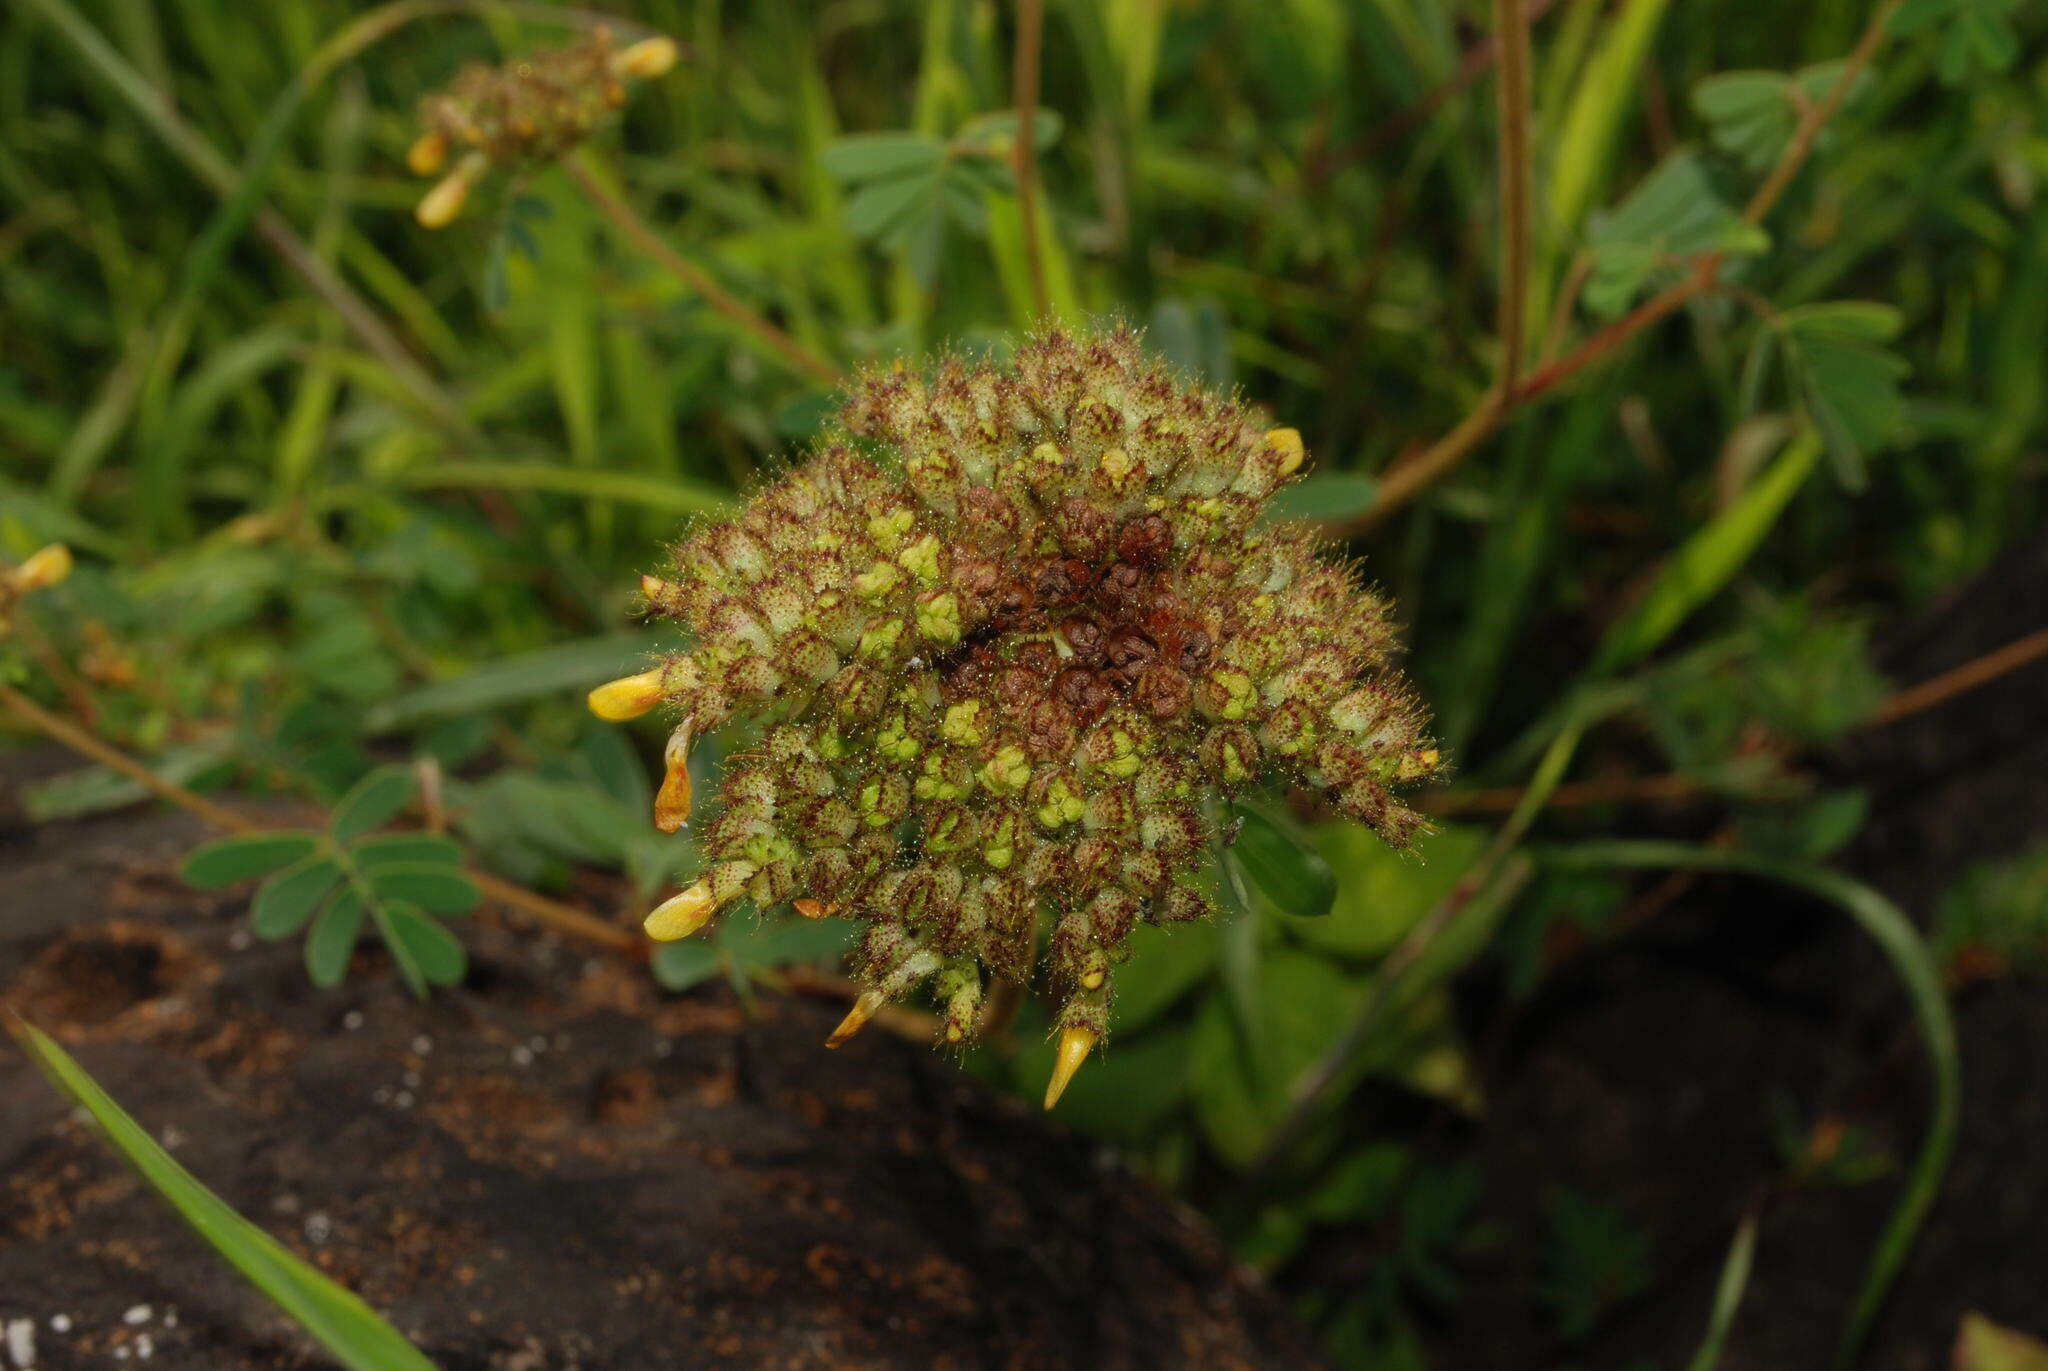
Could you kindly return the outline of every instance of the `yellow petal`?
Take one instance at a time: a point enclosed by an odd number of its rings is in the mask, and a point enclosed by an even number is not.
[[[645,715],[661,701],[664,669],[656,668],[651,670],[610,682],[591,691],[588,697],[589,709],[599,717],[612,722],[623,722]]]
[[[700,881],[661,904],[646,917],[643,925],[648,936],[657,941],[675,941],[689,936],[705,925],[716,912],[717,906],[708,882]]]
[[[658,831],[671,835],[687,823],[692,807],[693,788],[688,768],[688,755],[694,717],[678,727],[672,735],[665,750],[665,768],[664,777],[654,803],[654,821]]]
[[[829,1049],[838,1047],[860,1031],[879,1009],[887,1003],[887,996],[877,990],[865,990],[859,996],[844,1018],[827,1039],[824,1046]]]
[[[437,130],[431,130],[419,136],[407,152],[407,165],[414,174],[423,177],[434,175],[440,171],[445,163],[448,148],[445,136]]]
[[[665,74],[674,67],[680,55],[677,43],[671,37],[657,36],[636,42],[619,53],[613,60],[613,69],[619,74],[640,79],[651,79]]]
[[[1285,427],[1269,431],[1265,436],[1265,441],[1278,455],[1278,469],[1282,476],[1291,475],[1303,465],[1306,455],[1302,436],[1297,428]]]
[[[13,569],[10,578],[17,589],[24,592],[53,586],[65,580],[72,570],[73,558],[68,546],[54,542],[37,551]]]
[[[451,174],[435,185],[420,201],[415,210],[416,221],[424,228],[435,230],[445,227],[456,217],[466,200],[470,185],[466,178]]]
[[[1081,1027],[1068,1027],[1062,1031],[1058,1044],[1056,1061],[1044,1101],[1044,1108],[1050,1110],[1055,1106],[1080,1067],[1099,1041],[1099,1035],[1089,1029]]]

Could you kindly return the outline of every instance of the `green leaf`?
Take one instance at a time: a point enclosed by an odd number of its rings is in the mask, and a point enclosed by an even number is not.
[[[391,952],[415,993],[424,997],[426,985],[451,986],[461,983],[466,973],[466,953],[459,939],[442,922],[407,904],[391,904],[380,911],[378,921]]]
[[[1363,825],[1342,822],[1321,825],[1311,834],[1316,847],[1333,871],[1338,889],[1328,918],[1286,921],[1285,928],[1298,941],[1348,957],[1378,957],[1392,950],[1444,897],[1485,848],[1487,840],[1484,829],[1449,823],[1422,837],[1413,853],[1397,853]]]
[[[1283,914],[1296,917],[1319,917],[1329,913],[1336,897],[1336,879],[1327,861],[1298,834],[1291,823],[1263,807],[1240,805],[1235,810],[1242,823],[1235,840],[1227,850],[1229,857],[1240,865],[1251,884]]]
[[[407,768],[395,765],[376,769],[362,779],[336,804],[330,819],[330,830],[337,840],[344,843],[380,827],[397,817],[412,799],[416,788],[415,778]]]
[[[304,945],[304,957],[309,977],[316,986],[325,989],[339,985],[343,980],[363,923],[365,909],[359,893],[352,887],[344,887],[319,914]]]
[[[1269,950],[1256,969],[1258,1029],[1252,1048],[1232,1024],[1230,1006],[1220,997],[1208,1000],[1187,1052],[1195,1111],[1210,1141],[1225,1160],[1240,1168],[1254,1159],[1287,1111],[1293,1082],[1319,1060],[1350,1014],[1356,998],[1356,985],[1328,960],[1294,949]]]
[[[394,864],[453,866],[459,865],[462,857],[461,845],[448,838],[427,834],[398,834],[367,839],[357,843],[348,850],[350,858],[360,866],[367,868]]]
[[[940,177],[900,177],[867,185],[847,201],[842,212],[842,223],[848,232],[865,241],[881,241],[898,235],[919,216],[934,213],[941,184]]]
[[[200,889],[218,889],[274,871],[310,855],[317,847],[317,837],[308,833],[289,832],[227,838],[202,845],[189,853],[181,867],[181,876],[188,884]]]
[[[433,1365],[356,1295],[307,1265],[213,1194],[168,1154],[57,1043],[31,1025],[15,1020],[8,1026],[57,1089],[90,1113],[114,1149],[218,1253],[351,1371],[433,1371]]]
[[[651,969],[658,983],[670,991],[681,992],[710,979],[718,973],[721,953],[713,943],[701,938],[690,938],[660,945],[651,957]]]
[[[1780,160],[1796,128],[1801,107],[1825,100],[1840,79],[1846,63],[1838,60],[1807,66],[1792,76],[1770,71],[1732,71],[1709,76],[1694,86],[1693,108],[1708,122],[1710,141],[1752,173],[1763,173]],[[1855,101],[1869,86],[1870,76],[1866,70],[1855,77],[1844,104]],[[1819,137],[1824,144],[1835,130],[1824,126]]]
[[[1115,969],[1112,1026],[1116,1034],[1128,1033],[1159,1018],[1215,972],[1218,958],[1218,931],[1214,920],[1170,928],[1140,922],[1129,936],[1130,959]]]
[[[92,766],[21,784],[17,791],[25,815],[38,825],[109,812],[151,799],[153,794],[132,778],[100,766]],[[219,738],[169,748],[149,761],[149,769],[163,780],[187,786],[234,759],[232,739]]]
[[[820,163],[828,174],[842,181],[855,182],[904,177],[933,172],[943,163],[946,153],[945,144],[927,135],[905,132],[882,132],[853,135],[839,139],[825,149],[820,156]]]
[[[1696,609],[1720,590],[1743,566],[1810,472],[1821,450],[1818,436],[1809,430],[1797,434],[1777,460],[1736,501],[1686,541],[1661,570],[1646,594],[1629,613],[1609,628],[1595,657],[1594,670],[1603,672],[1621,669],[1649,654]]]
[[[1748,223],[1717,194],[1698,156],[1686,149],[1668,156],[1616,209],[1593,219],[1587,236],[1591,267],[1584,289],[1585,306],[1596,315],[1610,316],[1622,312],[1660,271],[1682,266],[1688,259],[1710,251],[1731,256],[1759,253],[1769,246],[1764,231]]]
[[[665,641],[655,633],[637,632],[601,636],[499,658],[455,678],[402,695],[369,712],[364,721],[365,731],[379,733],[410,727],[426,721],[454,717],[584,691],[601,682],[646,668],[648,655]]]
[[[273,940],[290,936],[303,927],[314,911],[342,878],[341,866],[332,857],[317,855],[305,858],[266,880],[256,893],[251,907],[251,927],[258,936]]]
[[[444,865],[394,864],[378,866],[369,873],[371,888],[382,898],[407,902],[435,914],[446,915],[466,914],[475,908],[482,895],[469,877]]]
[[[1887,444],[1898,433],[1905,408],[1899,384],[1910,368],[1904,360],[1887,351],[1858,344],[1808,338],[1801,341],[1789,359],[1810,414],[1824,437],[1839,480],[1852,491],[1864,486],[1866,454]]]
[[[1282,488],[1271,501],[1269,516],[1279,518],[1339,521],[1363,514],[1371,508],[1377,496],[1378,481],[1372,475],[1360,472],[1331,471],[1313,473],[1299,482]]]

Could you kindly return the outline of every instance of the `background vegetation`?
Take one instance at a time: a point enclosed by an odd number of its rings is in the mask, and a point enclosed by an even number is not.
[[[1915,705],[1869,665],[1870,625],[1927,604],[2042,524],[2043,353],[2048,353],[2048,15],[2007,0],[1828,1],[1762,8],[1744,0],[1332,0],[1052,3],[1044,14],[1030,233],[1015,164],[1018,12],[983,0],[634,4],[615,24],[677,36],[686,56],[567,167],[489,180],[448,230],[419,229],[405,160],[419,100],[464,65],[565,41],[589,15],[539,4],[17,0],[0,23],[0,555],[68,541],[81,567],[22,613],[10,696],[109,738],[178,784],[338,800],[336,842],[354,841],[350,805],[443,814],[462,847],[403,852],[410,912],[376,918],[409,978],[459,979],[442,924],[471,878],[569,934],[629,945],[618,919],[695,862],[644,822],[656,735],[590,720],[580,692],[633,666],[655,640],[630,619],[636,576],[683,521],[714,514],[816,432],[832,386],[733,322],[606,212],[616,193],[661,241],[835,370],[953,347],[997,347],[1037,318],[1130,317],[1171,360],[1301,428],[1316,465],[1289,512],[1323,521],[1397,598],[1455,775],[1419,864],[1276,800],[1223,877],[1239,917],[1149,941],[1120,978],[1117,1039],[1061,1109],[1207,1208],[1355,1365],[1415,1354],[1412,1320],[1456,1305],[1450,1257],[1474,1244],[1472,1176],[1348,1094],[1367,1078],[1472,1113],[1485,1108],[1447,984],[1475,960],[1524,995],[1565,948],[1617,926],[1629,885],[1599,854],[1559,857],[1558,840],[1617,830],[1638,800],[1709,798],[1722,852],[1800,876],[1856,836],[1867,798],[1817,781],[1802,756]],[[1567,1345],[1633,1291],[1648,1259],[1623,1214],[1579,1193],[1558,1196],[1547,1304]],[[2043,955],[2039,861],[1961,882],[1916,973]],[[654,971],[676,990],[722,974],[748,987],[826,974],[840,930],[770,918],[663,952]],[[1365,1225],[1397,1235],[1368,1273],[1326,1282],[1297,1262],[1319,1231]],[[1035,1094],[1049,1061],[1030,1005],[970,1069]],[[31,813],[50,820],[134,800],[134,783],[95,768],[32,787]],[[1498,117],[1496,11],[1528,102]],[[1932,1190],[1924,1153],[1869,1297]],[[313,911],[286,901],[258,931],[293,934]],[[316,979],[342,972],[317,930],[307,949]]]

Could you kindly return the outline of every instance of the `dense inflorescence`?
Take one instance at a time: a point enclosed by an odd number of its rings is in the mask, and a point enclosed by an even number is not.
[[[1319,552],[1307,527],[1260,517],[1304,461],[1298,433],[1265,428],[1243,405],[1177,382],[1124,331],[1086,340],[1053,331],[1024,344],[1008,366],[948,361],[928,379],[897,369],[863,378],[819,451],[725,521],[676,547],[670,572],[644,581],[651,608],[688,626],[694,649],[592,696],[599,712],[623,718],[665,699],[680,716],[658,819],[671,830],[686,814],[688,740],[741,716],[765,720],[764,733],[724,779],[722,811],[703,830],[704,876],[649,919],[654,936],[682,936],[737,899],[863,920],[862,998],[836,1041],[883,1004],[928,984],[942,1007],[947,1040],[969,1036],[989,976],[1028,977],[1044,927],[1062,1037],[1062,1081],[1107,1029],[1112,972],[1135,925],[1198,919],[1211,908],[1199,880],[1218,821],[1218,797],[1279,777],[1316,789],[1399,848],[1411,844],[1420,821],[1393,791],[1436,768],[1419,707],[1387,659],[1394,642],[1385,602]]]
[[[417,217],[425,227],[440,228],[456,216],[473,186],[491,165],[516,169],[559,158],[579,144],[625,103],[627,79],[659,76],[674,66],[680,51],[673,40],[658,35],[617,50],[609,30],[599,25],[576,45],[535,53],[501,66],[471,65],[443,90],[421,102],[421,134],[408,153],[409,168],[422,177],[441,173],[451,153],[459,154],[457,162],[418,205]]]

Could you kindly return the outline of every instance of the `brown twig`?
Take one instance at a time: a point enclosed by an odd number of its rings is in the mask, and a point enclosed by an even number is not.
[[[2048,627],[2044,627],[1919,684],[1896,691],[1858,725],[1859,732],[1882,728],[1945,703],[2031,663],[2048,658]],[[1672,773],[1560,784],[1547,797],[1544,808],[1573,808],[1626,801],[1679,802],[1705,795],[1706,787],[1690,776]],[[1420,799],[1419,806],[1436,815],[1479,814],[1513,811],[1527,792],[1523,787],[1499,787],[1461,792],[1449,791]]]
[[[2025,665],[2048,656],[2048,626],[1919,684],[1896,693],[1875,710],[1866,722],[1866,727],[1883,727],[1946,702]]]
[[[1040,86],[1043,22],[1043,0],[1018,0],[1013,77],[1013,101],[1018,125],[1014,153],[1023,244],[1036,322],[1051,314],[1037,215],[1036,113]]]
[[[1378,486],[1373,504],[1357,516],[1331,526],[1337,536],[1355,536],[1376,527],[1468,456],[1478,445],[1500,429],[1511,415],[1591,366],[1606,359],[1631,339],[1717,286],[1722,254],[1708,253],[1695,258],[1692,272],[1616,321],[1600,329],[1566,355],[1538,369],[1511,390],[1490,389],[1456,427],[1421,452],[1391,469]],[[1889,19],[1902,0],[1883,0],[1825,96],[1804,110],[1781,158],[1742,211],[1746,222],[1759,223],[1772,209],[1810,155],[1822,126],[1835,114],[1881,44]]]
[[[1513,396],[1524,343],[1530,218],[1529,109],[1528,71],[1529,28],[1526,10],[1517,0],[1495,0],[1498,57],[1497,106],[1499,118],[1500,292],[1498,325],[1501,356],[1497,394]]]
[[[702,298],[711,308],[802,373],[831,387],[844,380],[841,370],[732,295],[695,264],[676,251],[592,171],[582,155],[563,159],[570,175],[598,209],[606,215],[629,240]]]

